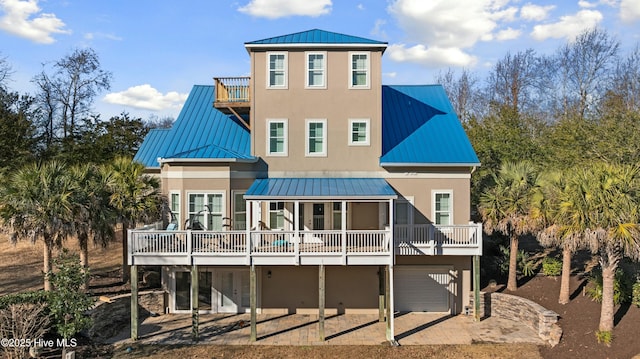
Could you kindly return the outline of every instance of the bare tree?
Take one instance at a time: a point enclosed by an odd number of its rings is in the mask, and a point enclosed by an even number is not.
[[[457,114],[462,122],[466,122],[473,116],[479,116],[482,111],[478,100],[478,87],[477,89],[478,80],[476,76],[467,69],[463,68],[459,77],[455,77],[455,72],[450,68],[445,72],[441,72],[436,76],[435,81],[443,86]]]
[[[492,72],[488,76],[486,93],[492,104],[502,107],[507,107],[515,113],[521,113],[523,110],[531,108],[535,90],[539,82],[539,73],[540,75],[539,62],[540,62],[533,49],[529,49],[512,54],[509,52],[500,60],[496,63]]]
[[[53,138],[53,131],[61,131],[59,137],[64,138],[73,137],[76,133],[76,127],[79,122],[90,115],[93,102],[97,94],[110,88],[112,74],[102,69],[97,55],[93,49],[76,49],[72,53],[53,63],[51,73],[46,72],[47,63],[42,66],[46,68],[37,76],[33,80],[41,91],[37,96],[44,108],[44,122],[46,122],[49,138]]]
[[[6,82],[9,80],[10,76],[13,72],[12,68],[8,61],[6,57],[0,56],[0,91],[7,91],[7,89]]]
[[[613,85],[607,95],[609,101],[614,100],[626,110],[633,111],[640,111],[640,45],[636,45],[635,49],[625,58],[619,60],[615,68],[613,76]]]
[[[619,42],[613,38],[604,30],[597,28],[593,28],[580,33],[573,42],[568,43],[560,48],[557,53],[558,77],[556,83],[560,85],[559,94],[561,98],[559,102],[561,114],[565,116],[575,115],[584,118],[596,112],[596,106],[604,94],[611,80],[611,70],[616,61],[619,47]]]

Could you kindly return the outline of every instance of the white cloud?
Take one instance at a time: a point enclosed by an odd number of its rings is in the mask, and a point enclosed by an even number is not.
[[[620,17],[624,22],[629,23],[640,20],[640,2],[636,0],[621,0],[620,7]]]
[[[70,31],[64,29],[65,23],[53,14],[49,13],[42,13],[37,0],[0,0],[0,10],[4,13],[0,20],[0,29],[12,34],[25,38],[37,43],[49,44],[56,41],[51,35],[57,33],[69,35]]]
[[[239,11],[255,17],[263,17],[271,19],[275,19],[283,17],[294,16],[309,16],[314,17],[329,14],[332,8],[332,0],[306,0],[302,1],[298,0],[252,0],[246,5],[238,8]]]
[[[158,111],[167,109],[178,108],[186,101],[188,94],[181,94],[174,91],[163,94],[148,84],[131,87],[124,91],[107,94],[103,99],[106,103],[130,106],[141,109]]]
[[[512,40],[517,38],[521,35],[522,31],[520,30],[509,27],[507,29],[499,31],[496,35],[496,40],[503,41],[508,40]]]
[[[455,47],[444,48],[432,46],[428,48],[421,44],[408,48],[403,44],[395,44],[388,47],[387,52],[392,60],[400,62],[413,62],[435,67],[442,66],[454,66],[467,67],[475,65],[477,58],[466,53],[460,49]]]
[[[585,0],[582,0],[578,1],[578,6],[582,8],[592,8],[597,7],[598,4],[596,3],[591,3]]]
[[[99,33],[85,33],[84,38],[84,39],[89,40],[93,40],[97,38],[101,38],[116,41],[120,41],[124,40],[120,37],[116,35],[112,34],[103,33],[97,32]]]
[[[534,26],[531,36],[535,39],[541,41],[550,38],[566,38],[571,40],[586,29],[594,27],[603,20],[603,16],[599,11],[593,10],[581,10],[574,15],[562,16],[558,22],[554,23],[539,25]]]
[[[520,17],[525,20],[534,21],[539,21],[543,20],[548,17],[549,12],[555,8],[555,5],[541,6],[529,3],[526,3],[520,10]]]
[[[374,27],[371,31],[371,35],[383,37],[381,38],[387,38],[387,35],[383,28],[386,24],[386,20],[380,19],[376,19]]]
[[[357,5],[357,9],[360,10],[365,10],[365,6],[364,5],[360,3],[360,4]]]
[[[407,40],[416,44],[408,46],[400,44],[391,47],[393,55],[389,56],[396,61],[406,61],[415,62],[430,66],[470,66],[476,63],[476,58],[465,51],[480,41],[502,40],[517,37],[517,31],[509,28],[505,29],[503,24],[517,20],[518,7],[508,7],[510,0],[392,0],[388,7],[388,11],[396,20],[407,36]]]
[[[386,73],[383,73],[384,78],[385,77],[392,78],[396,78],[397,76],[397,72],[390,72]]]

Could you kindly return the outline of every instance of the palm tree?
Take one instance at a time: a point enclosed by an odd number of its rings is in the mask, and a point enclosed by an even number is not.
[[[566,196],[560,204],[560,218],[565,228],[565,235],[583,236],[590,246],[593,253],[597,253],[602,272],[603,281],[601,311],[599,326],[599,332],[612,332],[614,322],[614,277],[620,261],[626,256],[640,260],[640,213],[640,168],[634,166],[597,163],[577,173]]]
[[[159,190],[160,185],[158,179],[144,173],[145,167],[141,163],[133,162],[130,158],[124,157],[118,157],[110,163],[106,165],[106,170],[111,171],[113,178],[110,187],[111,192],[110,203],[116,210],[120,221],[122,225],[123,257],[123,271],[122,276],[123,282],[127,281],[129,277],[127,261],[128,254],[127,237],[127,228],[134,227],[140,222],[147,223],[156,220],[160,217],[162,200]]]
[[[86,274],[89,267],[89,258],[88,248],[90,237],[95,244],[105,246],[114,238],[114,225],[116,221],[115,211],[109,202],[111,193],[109,189],[113,178],[110,173],[99,168],[92,164],[80,164],[70,168],[70,175],[73,181],[73,216],[74,220],[73,231],[78,240],[80,250],[80,263]],[[88,289],[88,276],[86,276],[87,282],[84,289]]]
[[[520,236],[531,232],[536,228],[536,224],[532,222],[530,212],[532,197],[538,186],[538,173],[532,164],[528,162],[519,162],[515,163],[507,162],[502,165],[498,173],[493,175],[494,185],[481,194],[479,211],[483,219],[485,230],[490,234],[497,232],[502,233],[510,238],[509,272],[508,276],[507,289],[514,292],[517,288],[517,255]]]
[[[71,231],[72,211],[71,197],[73,188],[66,166],[60,162],[53,161],[42,164],[32,164],[24,167],[11,176],[3,188],[0,215],[11,230],[11,240],[28,239],[35,243],[40,238],[44,243],[43,260],[44,282],[44,289],[49,292],[52,288],[48,278],[52,268],[52,251],[55,246],[59,246]]]
[[[537,237],[541,244],[548,247],[562,248],[562,262],[561,285],[558,302],[566,305],[570,300],[570,281],[572,256],[577,250],[588,246],[583,232],[573,232],[562,209],[566,208],[563,204],[570,200],[575,191],[581,191],[580,187],[572,176],[576,170],[561,172],[549,172],[541,175],[540,188],[534,195],[533,199],[532,216],[540,226]]]

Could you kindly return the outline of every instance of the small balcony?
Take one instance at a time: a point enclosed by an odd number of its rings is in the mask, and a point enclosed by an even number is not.
[[[243,115],[248,115],[250,108],[250,77],[220,77],[218,78],[214,78],[215,84],[215,92],[214,107],[226,114],[233,114],[240,118]]]

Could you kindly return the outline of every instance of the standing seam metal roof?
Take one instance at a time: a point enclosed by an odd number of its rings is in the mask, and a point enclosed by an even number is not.
[[[332,32],[316,29],[285,35],[273,37],[249,42],[246,42],[245,45],[265,45],[288,44],[356,44],[379,45],[387,45],[387,43],[375,40]]]

